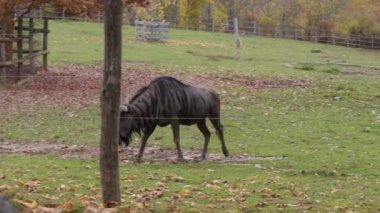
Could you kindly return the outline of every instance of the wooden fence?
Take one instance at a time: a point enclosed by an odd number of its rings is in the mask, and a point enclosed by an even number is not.
[[[260,25],[253,21],[251,24],[239,24],[239,31],[242,36],[261,36],[275,38],[280,38],[300,40],[324,43],[349,47],[364,48],[369,49],[380,50],[380,36],[372,35],[354,35],[329,32],[323,32],[320,30],[311,28],[307,29],[303,29],[299,27],[287,26],[270,26]],[[171,27],[178,29],[205,31],[229,33],[234,33],[232,21],[217,23],[200,22],[194,23],[183,23],[179,25],[174,21],[169,21]]]
[[[251,22],[239,23],[239,31],[242,36],[260,36],[276,38],[280,38],[300,40],[324,43],[349,47],[356,47],[369,49],[380,50],[380,35],[354,35],[330,32],[322,32],[321,29],[313,28],[304,29],[296,26],[279,26],[263,25],[253,21]],[[136,39],[157,40],[161,39],[165,40],[168,39],[168,33],[169,27],[179,29],[216,32],[230,33],[234,33],[234,29],[233,20],[218,22],[213,22],[201,21],[193,22],[185,21],[180,24],[176,21],[172,20],[165,20],[165,22],[146,22],[139,21],[131,21],[127,19],[122,21],[127,25],[132,25],[136,27]],[[100,12],[92,18],[70,17],[69,18],[64,15],[64,11],[54,14],[54,19],[65,19],[86,21],[95,22],[103,22],[104,17],[102,13]],[[160,27],[153,23],[166,23]],[[152,23],[153,26],[146,26]],[[41,14],[38,11],[34,13]]]
[[[43,28],[35,28],[35,18],[18,18],[16,23],[15,30],[15,34],[6,34],[6,27],[4,23],[0,29],[0,69],[1,81],[5,83],[7,76],[7,71],[10,67],[17,66],[17,78],[20,79],[20,71],[23,64],[28,61],[31,66],[33,66],[36,64],[36,58],[42,55],[43,59],[43,67],[46,71],[48,62],[47,58],[48,52],[48,35],[49,31],[48,26],[48,19],[43,17],[42,22]],[[42,48],[39,49],[35,49],[35,45],[38,41],[36,39],[36,34],[42,34]],[[29,22],[24,23],[26,19]],[[14,56],[15,52],[17,54]]]

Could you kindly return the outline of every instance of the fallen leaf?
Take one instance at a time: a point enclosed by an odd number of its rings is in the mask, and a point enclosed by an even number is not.
[[[0,191],[4,191],[10,189],[10,186],[5,184],[0,186]]]
[[[31,203],[17,199],[13,200],[17,203],[18,203],[30,209],[33,209],[37,207],[38,205],[39,204],[35,201],[34,201]]]
[[[70,212],[75,210],[74,207],[73,203],[71,202],[73,201],[67,201],[62,207],[65,212]]]
[[[120,207],[118,210],[119,213],[131,213],[132,211],[132,205],[131,205],[124,207]]]
[[[216,205],[210,204],[209,205],[208,203],[207,208],[214,209],[216,208]]]
[[[42,206],[35,208],[36,209],[32,212],[41,213],[59,213],[63,212],[62,209],[58,208],[40,207]]]
[[[104,207],[107,208],[112,208],[117,207],[119,203],[115,201],[108,201],[104,202]]]
[[[93,206],[90,206],[86,207],[86,209],[84,209],[83,213],[101,213],[101,210],[99,208],[91,207]]]
[[[184,177],[176,176],[174,179],[175,182],[183,182],[184,179],[182,178]]]
[[[260,208],[262,208],[268,205],[266,202],[260,202],[256,204],[255,207]]]
[[[183,189],[179,192],[180,197],[187,198],[185,197],[190,197],[190,195],[189,190]]]

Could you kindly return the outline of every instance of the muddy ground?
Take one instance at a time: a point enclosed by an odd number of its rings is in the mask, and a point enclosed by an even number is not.
[[[0,142],[0,154],[11,154],[34,155],[52,155],[64,159],[80,159],[84,160],[99,159],[99,146],[91,145],[70,145],[59,143],[39,141],[28,142],[22,141],[9,141],[5,142]],[[171,149],[163,148],[157,145],[147,145],[143,158],[143,162],[163,162],[176,163],[177,161],[176,157],[177,153],[175,149]],[[233,154],[227,158],[222,154],[214,153],[209,153],[207,161],[211,162],[243,164],[253,160],[279,160],[283,157],[262,157],[246,154]],[[132,146],[119,148],[119,157],[122,162],[127,163],[131,163],[135,162],[135,159],[138,152],[139,144],[133,144]],[[182,149],[184,157],[187,162],[200,162],[201,150],[195,149]]]

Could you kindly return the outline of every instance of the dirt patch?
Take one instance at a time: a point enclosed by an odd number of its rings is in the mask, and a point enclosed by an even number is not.
[[[380,78],[380,71],[366,70],[359,70],[361,71],[353,70],[345,70],[340,72],[343,74],[357,76],[371,77],[374,78]]]
[[[36,74],[41,68],[42,67],[38,66],[34,65],[35,66],[29,65],[22,65],[19,70],[18,67],[19,66],[13,66],[15,65],[8,67],[6,71],[7,82],[11,84],[12,84],[25,79]]]
[[[3,89],[0,95],[0,99],[3,100],[0,104],[0,108],[9,108],[22,106],[25,107],[38,104],[43,105],[70,107],[91,105],[99,103],[102,75],[102,71],[100,67],[88,67],[68,66],[66,67],[62,67],[50,68],[49,71],[37,73],[36,75],[32,76],[25,80],[8,88]],[[159,76],[159,73],[154,73],[142,70],[137,70],[129,71],[123,71],[122,91],[126,91],[133,92],[147,83],[155,77]]]
[[[0,154],[4,154],[45,155],[53,155],[63,159],[81,159],[83,160],[98,159],[99,155],[99,147],[92,145],[67,145],[67,144],[39,141],[32,142],[14,141],[7,142],[0,142]],[[175,163],[177,154],[176,149],[166,149],[156,145],[148,145],[144,151],[143,162],[166,162]],[[283,159],[280,157],[262,157],[246,154],[232,154],[230,157],[226,158],[221,154],[215,153],[210,153],[208,156],[208,161],[222,163],[243,164],[253,160],[278,160]],[[139,144],[133,144],[132,146],[119,148],[119,156],[121,161],[125,163],[133,163],[138,152]],[[200,162],[201,150],[189,149],[183,149],[184,158],[189,162]]]
[[[2,90],[0,94],[0,109],[6,109],[32,106],[39,105],[44,105],[66,107],[78,107],[98,104],[102,78],[102,68],[97,66],[91,67],[65,66],[67,67],[58,67],[52,68],[48,71],[38,73],[32,76],[27,79]],[[229,89],[233,86],[238,86],[257,89],[297,87],[304,87],[311,84],[311,80],[275,79],[267,79],[236,75],[226,76],[221,76],[214,74],[208,75],[174,76],[185,82],[196,85],[223,90]],[[131,68],[122,71],[121,92],[122,102],[124,103],[140,88],[147,84],[153,79],[163,74],[156,70],[149,70],[138,64],[128,65]]]
[[[312,80],[302,79],[268,79],[260,78],[249,76],[240,76],[236,75],[228,76],[206,75],[198,75],[189,78],[196,82],[200,82],[204,81],[213,82],[213,85],[218,85],[222,84],[226,88],[230,86],[240,86],[252,89],[260,89],[281,88],[287,88],[306,87],[312,84]]]

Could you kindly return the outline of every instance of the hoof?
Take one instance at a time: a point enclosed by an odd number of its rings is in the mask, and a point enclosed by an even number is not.
[[[204,159],[200,156],[194,156],[193,161],[195,162],[199,162],[206,161],[206,159]]]
[[[137,163],[142,163],[142,159],[138,157],[132,162]]]
[[[188,161],[183,158],[178,158],[177,161],[179,163],[187,163]]]

